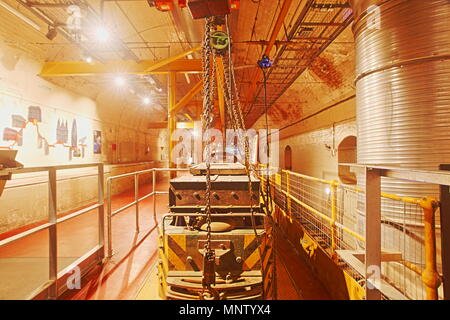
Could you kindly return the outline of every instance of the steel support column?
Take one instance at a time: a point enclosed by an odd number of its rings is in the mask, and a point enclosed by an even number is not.
[[[444,300],[450,300],[450,186],[440,185],[440,214],[441,236],[441,247],[442,267]],[[450,165],[448,164],[446,165],[441,165],[440,170],[450,171]]]
[[[48,218],[50,225],[48,229],[49,245],[49,280],[52,282],[49,288],[48,295],[50,299],[56,299],[58,295],[58,291],[57,278],[58,274],[57,261],[57,176],[55,167],[51,167],[48,172],[48,193],[49,197]]]
[[[368,168],[367,167],[365,176],[366,180],[366,191],[365,208],[366,218],[365,224],[366,244],[365,253],[366,285],[366,300],[381,300],[381,293],[378,289],[380,285],[381,275],[381,181],[380,170]]]
[[[168,82],[169,94],[168,98],[169,102],[168,115],[168,125],[169,147],[169,168],[176,168],[176,160],[173,156],[173,150],[176,143],[175,141],[172,141],[173,134],[176,129],[176,115],[173,111],[176,105],[176,72],[170,72],[168,78]],[[171,178],[176,176],[176,172],[171,172],[170,174]]]

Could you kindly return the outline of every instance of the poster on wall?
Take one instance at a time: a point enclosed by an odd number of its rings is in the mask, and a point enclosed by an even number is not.
[[[100,154],[101,152],[102,143],[101,140],[101,131],[94,130],[94,145],[93,143],[94,150],[94,154]]]

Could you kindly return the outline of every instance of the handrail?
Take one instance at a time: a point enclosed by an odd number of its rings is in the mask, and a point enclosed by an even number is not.
[[[51,299],[56,299],[58,294],[58,281],[63,276],[62,272],[58,273],[57,262],[58,258],[57,241],[57,225],[96,209],[98,210],[98,243],[94,251],[99,252],[98,259],[103,259],[104,255],[103,250],[104,238],[104,195],[103,191],[104,175],[104,167],[103,163],[88,163],[84,164],[77,164],[19,168],[6,168],[0,170],[0,175],[12,175],[36,172],[47,172],[48,180],[49,205],[48,212],[48,222],[28,230],[19,233],[0,241],[0,247],[1,247],[31,235],[43,230],[48,230],[49,246],[49,281],[32,292],[30,299],[48,289],[48,297]],[[57,171],[84,168],[97,167],[98,199],[97,203],[62,217],[58,218],[57,205]],[[77,261],[81,262],[90,258],[91,254],[85,254]]]
[[[330,224],[331,234],[331,246],[332,258],[335,258],[336,242],[336,227],[355,238],[366,243],[366,238],[360,234],[348,228],[336,221],[337,205],[336,197],[337,193],[337,188],[340,187],[344,190],[350,190],[359,193],[365,193],[364,190],[341,183],[335,180],[325,180],[282,169],[280,172],[286,174],[287,178],[286,185],[286,190],[283,190],[281,182],[274,181],[260,176],[261,181],[280,187],[281,193],[287,197],[287,211],[290,211],[290,201],[293,201]],[[435,227],[435,211],[438,205],[438,201],[433,198],[427,197],[423,198],[407,197],[384,193],[380,193],[380,197],[412,204],[422,207],[424,215],[425,230],[425,253],[426,257],[425,266],[425,270],[410,262],[406,261],[398,261],[403,265],[410,270],[422,276],[422,280],[426,287],[427,294],[427,298],[431,300],[438,299],[437,289],[440,284],[440,277],[437,271],[436,262]],[[329,185],[331,190],[331,217],[305,203],[291,194],[289,179],[290,175],[308,180]],[[415,170],[414,174],[424,181],[430,177],[436,177],[437,173],[429,171],[419,171]],[[389,171],[389,175],[396,176],[396,168],[386,168],[376,167],[381,170],[384,169]],[[410,176],[407,170],[402,168],[401,173],[403,180]],[[269,167],[273,170],[280,171],[278,168]],[[259,166],[264,168],[269,166],[261,164]],[[444,172],[446,178],[450,173]]]
[[[167,194],[169,192],[160,191],[156,190],[156,172],[169,172],[188,171],[190,168],[149,168],[151,169],[142,170],[108,177],[106,180],[107,186],[107,231],[108,231],[107,235],[108,249],[107,256],[110,257],[113,255],[112,232],[112,217],[134,206],[135,208],[135,231],[139,233],[139,203],[150,197],[153,197],[153,219],[156,227],[158,225],[158,221],[156,211],[156,195]],[[111,202],[112,194],[112,182],[115,180],[129,177],[134,177],[134,185],[133,189],[134,193],[134,201],[131,202],[115,210],[112,210]],[[139,175],[152,173],[152,191],[139,198]]]
[[[96,163],[78,164],[67,165],[45,166],[32,167],[16,168],[6,168],[0,169],[0,175],[15,174],[20,174],[37,172],[48,171],[51,169],[60,170],[65,170],[82,168],[99,166],[103,166],[103,163],[97,162]]]

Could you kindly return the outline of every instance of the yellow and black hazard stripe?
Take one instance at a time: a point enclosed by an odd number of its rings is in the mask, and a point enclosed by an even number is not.
[[[182,258],[185,257],[187,248],[186,243],[186,235],[180,234],[169,235],[167,241],[167,257],[170,270],[182,271],[186,269],[186,261]]]
[[[244,238],[244,252],[243,257],[244,255],[245,259],[242,266],[243,270],[253,270],[258,269],[258,271],[261,267],[261,259],[258,247],[259,242],[257,237],[254,235],[245,235]]]

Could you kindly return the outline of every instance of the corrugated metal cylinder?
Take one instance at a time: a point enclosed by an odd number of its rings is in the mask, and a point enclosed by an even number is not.
[[[358,164],[378,164],[419,169],[437,170],[440,163],[450,163],[450,2],[446,0],[403,0],[384,1],[377,7],[373,7],[374,1],[357,0],[354,8],[358,16],[354,26],[356,49],[356,75],[358,142]],[[439,196],[437,186],[413,183],[390,179],[383,179],[382,188],[384,192],[402,195],[421,197],[425,195]],[[393,208],[391,215],[395,217],[397,209]],[[383,210],[387,215],[390,211]]]
[[[353,28],[356,46],[356,88],[358,136],[357,159],[359,164],[395,166],[418,169],[437,170],[440,164],[450,163],[450,0],[394,0],[390,1],[370,0],[350,0],[356,18]],[[421,209],[409,207],[398,201],[382,200],[382,214],[383,218],[382,233],[383,248],[403,252],[403,259],[423,267],[422,214]],[[422,197],[427,195],[439,198],[439,186],[382,178],[382,192],[405,196]],[[358,224],[358,232],[365,234],[364,197],[358,200],[359,219]],[[408,285],[413,289],[405,289],[408,296],[414,298],[423,298],[423,292],[411,284],[420,282],[419,276]],[[358,183],[362,188],[365,184],[364,176],[358,176]],[[383,272],[392,272],[392,266]]]

